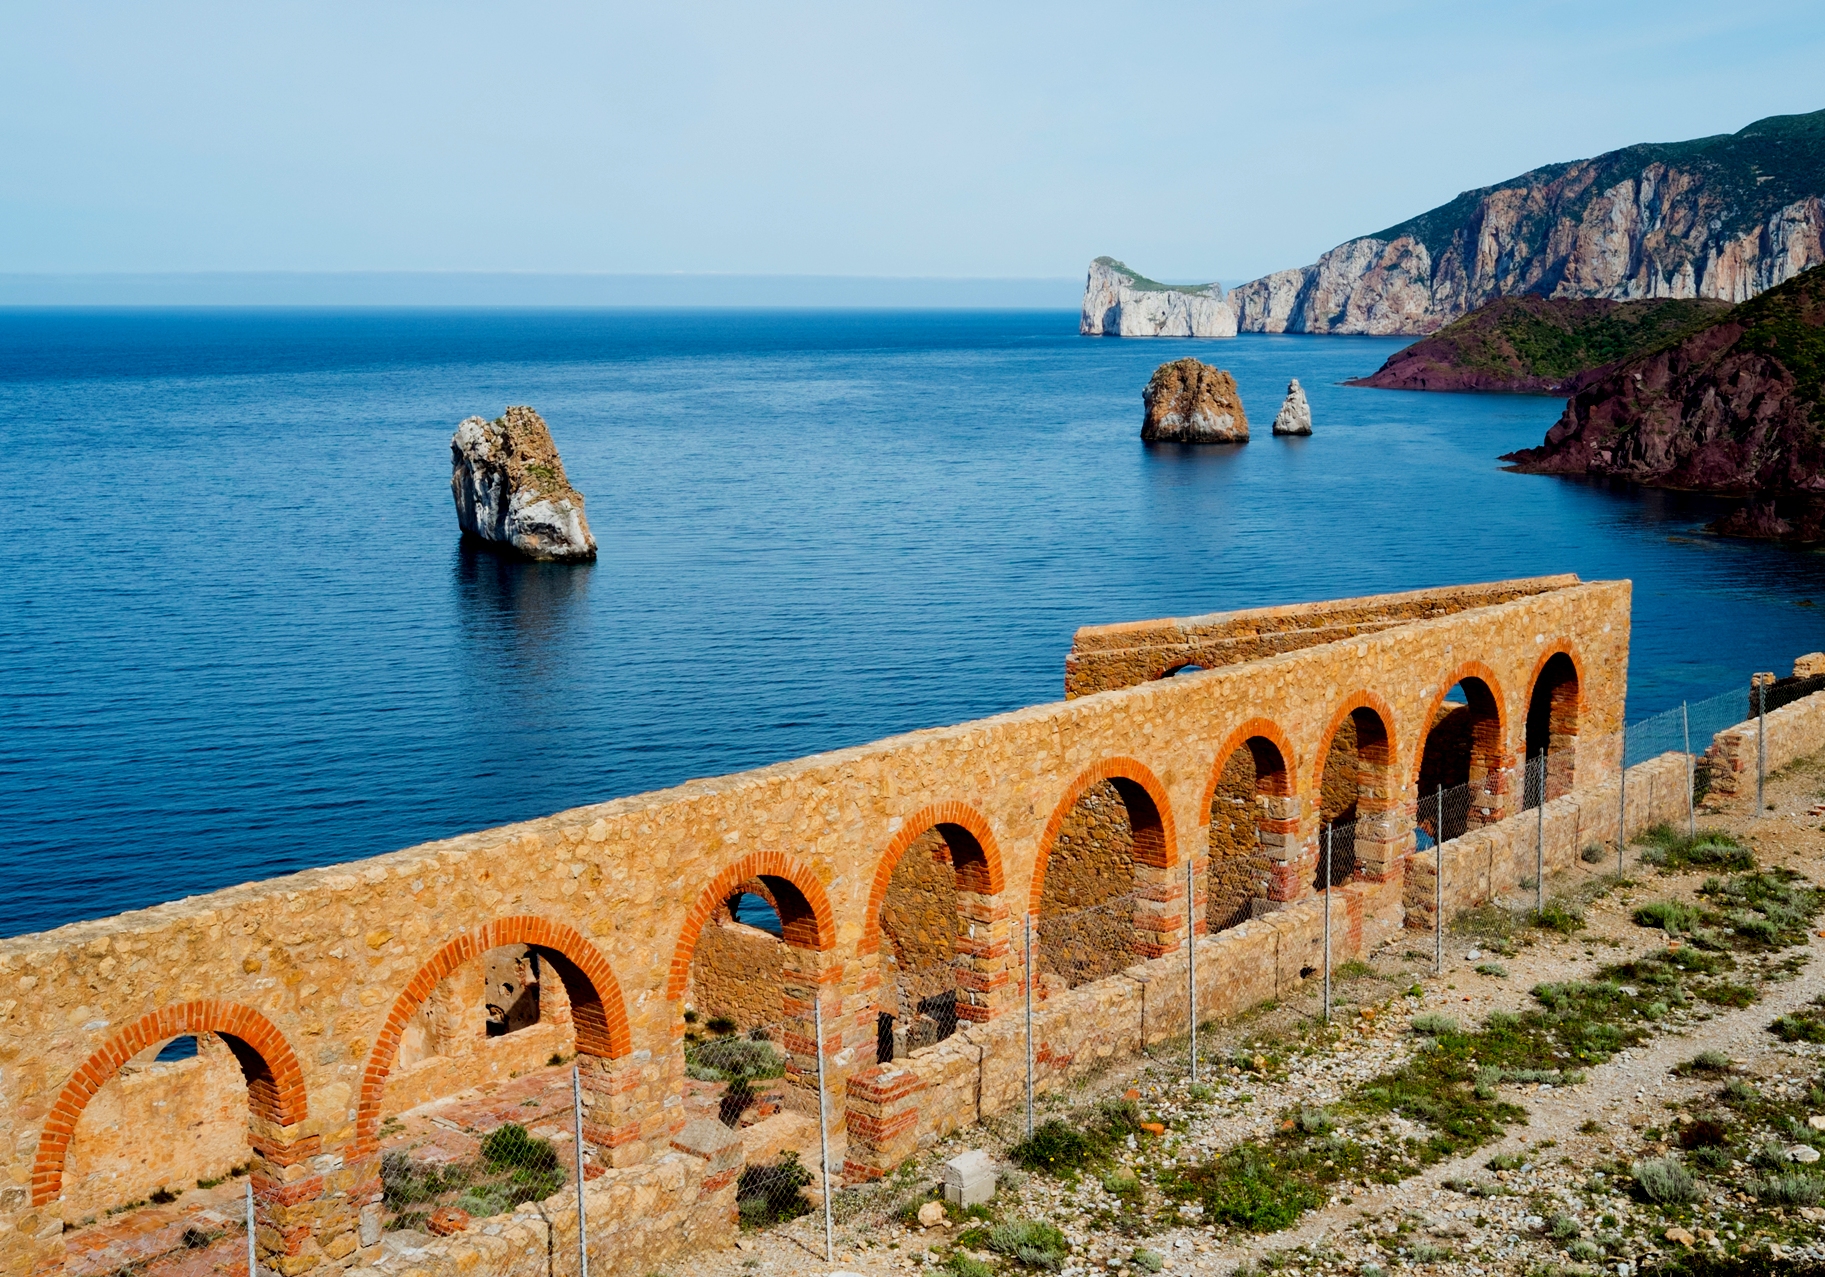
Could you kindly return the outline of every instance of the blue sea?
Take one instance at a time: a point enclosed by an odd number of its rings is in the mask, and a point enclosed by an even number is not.
[[[1391,393],[1339,385],[1380,365],[1401,340],[1255,336],[1224,342],[1083,339],[1070,312],[10,311],[0,311],[0,436],[10,467],[0,568],[0,934],[14,934],[897,733],[1058,699],[1071,631],[1080,625],[1554,572],[1635,580],[1630,718],[1719,691],[1824,645],[1825,556],[1708,537],[1709,500],[1503,473],[1496,455],[1537,441],[1562,409],[1552,398]],[[460,418],[531,403],[548,419],[602,550],[593,568],[512,563],[459,544],[449,489],[449,436]],[[1149,447],[1139,443],[1140,391],[1156,364],[1189,353],[1234,372],[1256,431],[1246,447]],[[1307,387],[1317,433],[1298,441],[1267,433],[1290,376]]]

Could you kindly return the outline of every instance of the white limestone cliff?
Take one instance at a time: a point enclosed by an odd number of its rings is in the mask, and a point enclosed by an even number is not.
[[[1161,285],[1140,276],[1112,258],[1097,258],[1089,268],[1079,328],[1084,335],[1191,337],[1225,338],[1237,335],[1236,312],[1217,284],[1180,288]]]

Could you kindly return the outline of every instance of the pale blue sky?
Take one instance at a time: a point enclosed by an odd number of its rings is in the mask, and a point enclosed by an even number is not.
[[[1733,131],[1761,116],[1825,108],[1825,4],[1772,2],[1499,4],[1431,3],[796,5],[15,3],[0,11],[0,272],[429,270],[1075,277],[1100,252],[1167,279],[1239,279],[1309,261],[1326,248],[1532,166],[1628,144]]]

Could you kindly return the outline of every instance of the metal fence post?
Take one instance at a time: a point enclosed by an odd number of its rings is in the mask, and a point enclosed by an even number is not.
[[[1761,818],[1765,810],[1764,792],[1766,749],[1766,691],[1770,675],[1758,675],[1756,679],[1758,698],[1758,735],[1756,817]]]
[[[819,1109],[819,1120],[822,1172],[822,1191],[827,1263],[834,1263],[832,1202],[830,1189],[829,1148],[821,1002],[821,987],[814,991],[814,1021]]]
[[[1627,840],[1626,833],[1626,788],[1628,767],[1627,760],[1627,730],[1625,725],[1621,732],[1621,764],[1619,778],[1619,806],[1617,851],[1618,855],[1617,868],[1618,877],[1624,872],[1624,853]]]
[[[1029,911],[1024,917],[1025,1035],[1026,1055],[1026,1135],[1030,1139],[1033,1133],[1034,1098],[1034,1064],[1032,996],[1034,977],[1032,958],[1032,916]]]
[[[1539,757],[1537,803],[1536,872],[1536,918],[1543,916],[1544,904],[1544,816],[1547,767],[1547,753],[1542,753]]]
[[[1693,794],[1695,778],[1690,747],[1689,715],[1687,702],[1682,701],[1681,714],[1683,748],[1688,775],[1686,794],[1688,802],[1688,837],[1695,837],[1695,812]]]
[[[582,1097],[580,1081],[580,1066],[573,1064],[573,1116],[576,1164],[576,1177],[579,1273],[581,1277],[588,1277],[587,1221],[586,1221],[583,1130],[582,1117]]]
[[[1324,1019],[1328,1022],[1331,1017],[1332,991],[1331,986],[1331,896],[1333,841],[1333,825],[1327,823],[1325,835],[1323,921],[1324,991]]]
[[[1188,1011],[1190,1050],[1190,1080],[1195,1085],[1198,1080],[1196,973],[1195,940],[1196,931],[1195,914],[1195,886],[1194,865],[1188,857],[1186,866],[1187,904]]]
[[[249,1277],[258,1277],[254,1191],[251,1175],[248,1177],[246,1197],[247,1258]]]
[[[1435,878],[1436,897],[1435,902],[1435,972],[1442,976],[1444,959],[1443,875],[1444,809],[1443,802],[1444,788],[1442,784],[1438,787],[1434,822]]]

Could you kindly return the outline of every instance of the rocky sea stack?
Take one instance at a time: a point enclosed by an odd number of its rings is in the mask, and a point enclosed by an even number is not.
[[[1230,374],[1187,357],[1158,367],[1143,393],[1145,415],[1141,438],[1147,442],[1208,443],[1248,442],[1249,428],[1236,383]]]
[[[1272,433],[1277,436],[1308,436],[1312,434],[1312,424],[1310,407],[1299,381],[1295,378],[1289,382],[1287,395],[1273,423]]]
[[[516,405],[491,422],[477,416],[466,419],[458,427],[451,441],[453,471],[451,485],[462,532],[536,560],[579,562],[595,560],[598,548],[585,520],[583,495],[570,485],[546,423],[533,408]]]

